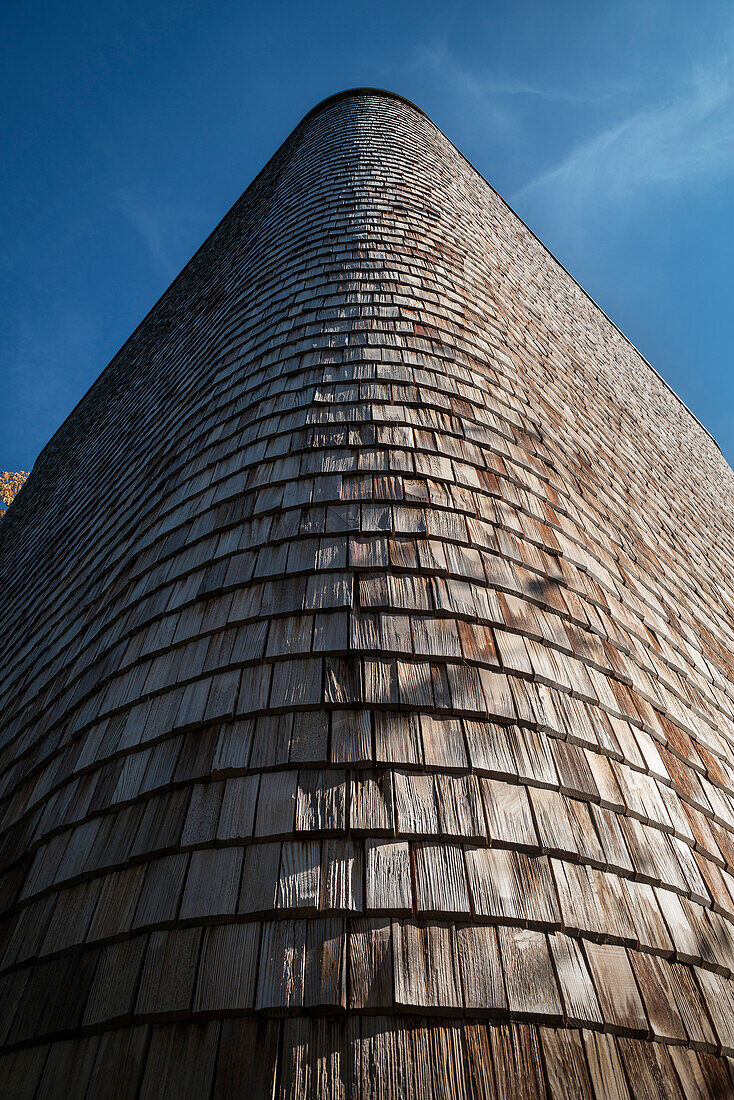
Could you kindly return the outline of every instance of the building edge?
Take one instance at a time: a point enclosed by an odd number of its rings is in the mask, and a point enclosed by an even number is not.
[[[102,381],[108,371],[124,352],[127,347],[173,289],[195,259],[207,248],[234,207],[238,205],[266,172],[285,146],[305,124],[321,112],[341,100],[369,95],[402,103],[426,118],[474,172],[573,282],[667,389],[714,444],[723,458],[720,445],[709,429],[705,426],[671,385],[640,351],[632,341],[507,201],[499,193],[478,168],[455,146],[453,142],[426,112],[407,97],[390,90],[372,87],[355,87],[331,94],[318,102],[306,112],[206,237],[137,325],[109,362],[70,411],[39,453],[31,468],[31,474],[42,457],[53,448],[54,443],[69,421]]]

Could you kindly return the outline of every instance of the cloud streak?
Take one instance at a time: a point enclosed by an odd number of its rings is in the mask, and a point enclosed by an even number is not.
[[[529,81],[511,76],[490,74],[481,70],[475,70],[462,63],[444,41],[438,40],[428,44],[421,44],[416,48],[413,59],[413,68],[430,71],[455,93],[467,95],[476,100],[496,107],[496,100],[526,97],[550,101],[587,104],[608,100],[624,89],[610,85],[607,89],[593,91],[587,90],[574,91],[566,88],[553,88],[540,86]]]
[[[172,265],[172,259],[170,245],[171,212],[161,205],[155,205],[128,191],[118,191],[118,199],[121,212],[140,238],[156,268],[165,274],[169,271]]]
[[[202,211],[184,203],[170,203],[162,197],[150,198],[130,190],[119,190],[116,197],[119,210],[140,239],[155,270],[164,277],[171,278],[196,246],[203,226],[207,224]]]
[[[671,99],[656,102],[634,111],[578,144],[556,165],[533,178],[512,196],[512,202],[562,195],[568,204],[597,205],[622,201],[659,185],[684,185],[694,181],[721,178],[734,171],[734,90],[730,65],[698,69],[689,80],[686,88]]]
[[[566,128],[572,119],[577,133],[582,124],[587,133],[548,167],[541,168],[509,198],[512,204],[525,208],[541,208],[564,218],[572,212],[574,219],[626,205],[665,188],[684,188],[734,175],[734,68],[725,47],[733,42],[730,24],[721,28],[718,54],[676,69],[669,64],[658,68],[621,79],[611,74],[601,75],[597,86],[577,82],[571,72],[564,87],[546,87],[525,79],[525,73],[505,74],[471,67],[441,39],[419,46],[414,53],[413,67],[430,73],[454,95],[475,102],[489,126],[511,150],[529,145],[541,119],[549,121],[555,113]],[[543,103],[542,116],[532,105]]]

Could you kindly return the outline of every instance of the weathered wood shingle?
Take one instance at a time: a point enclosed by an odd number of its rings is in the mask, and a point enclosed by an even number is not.
[[[271,1097],[402,1100],[416,1098],[734,1096],[734,682],[732,475],[705,430],[422,112],[394,95],[361,90],[328,100],[303,121],[168,290],[40,456],[0,531],[0,640],[3,695],[0,748],[0,1094],[21,1097]]]

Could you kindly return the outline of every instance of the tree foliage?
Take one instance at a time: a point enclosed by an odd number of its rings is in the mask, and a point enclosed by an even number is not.
[[[13,472],[0,470],[0,518],[3,516],[5,511],[17,494],[28,477],[28,471],[23,471]]]

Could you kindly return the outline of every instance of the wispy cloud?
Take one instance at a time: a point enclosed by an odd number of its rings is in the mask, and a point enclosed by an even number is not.
[[[201,211],[180,203],[173,203],[131,190],[119,190],[116,197],[120,212],[139,237],[157,271],[169,279],[178,269],[198,242],[202,227],[206,228],[207,221]]]
[[[734,173],[734,66],[724,48],[734,41],[730,26],[725,26],[717,46],[719,53],[685,66],[657,68],[654,73],[636,73],[624,79],[609,73],[600,73],[597,83],[568,74],[567,83],[552,87],[526,80],[523,73],[507,75],[470,66],[441,39],[417,46],[412,66],[435,76],[450,93],[472,100],[496,135],[500,133],[509,151],[537,136],[537,118],[551,118],[555,101],[566,135],[570,126],[586,134],[549,166],[539,170],[511,196],[512,205],[537,208],[564,216],[571,210],[575,219],[639,197],[657,188],[718,179]],[[543,101],[543,115],[539,116],[531,104]]]
[[[118,191],[118,199],[121,212],[140,238],[155,266],[165,273],[170,270],[172,259],[169,242],[171,217],[169,211],[159,204],[153,204],[139,195],[129,191]]]
[[[514,195],[512,202],[561,195],[567,205],[598,205],[616,202],[663,184],[685,184],[696,179],[719,178],[734,172],[734,84],[729,61],[700,68],[689,77],[684,87],[665,99],[658,99],[625,115],[574,146],[556,165],[533,178]]]
[[[586,89],[575,89],[544,86],[513,76],[471,67],[463,62],[444,40],[436,39],[429,43],[421,43],[416,47],[412,61],[413,68],[433,73],[452,92],[465,95],[496,108],[500,100],[524,97],[568,103],[589,103],[603,101],[619,93],[620,86],[611,84],[602,88]]]

